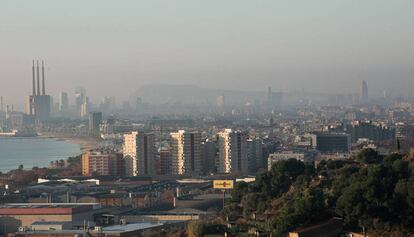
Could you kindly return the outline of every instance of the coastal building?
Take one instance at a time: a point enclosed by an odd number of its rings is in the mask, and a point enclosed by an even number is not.
[[[109,151],[89,151],[82,154],[82,175],[85,176],[124,176],[124,172],[125,168],[122,154]]]
[[[150,133],[138,132],[135,131],[124,135],[123,149],[123,153],[125,161],[126,176],[130,176],[153,175],[154,173],[155,145],[154,147],[154,135]]]
[[[89,115],[88,123],[89,127],[89,132],[91,135],[99,133],[100,129],[100,125],[102,122],[102,113],[100,112],[90,112]]]
[[[248,169],[247,132],[229,129],[225,129],[218,133],[218,142],[219,158],[219,162],[218,173],[230,173],[234,174],[247,173]]]
[[[172,162],[172,173],[178,175],[189,175],[200,174],[201,170],[201,134],[198,132],[189,132],[184,130],[180,130],[177,132],[170,133],[171,152]]]
[[[36,71],[35,68],[35,64],[33,60],[32,71],[32,95],[27,96],[26,101],[26,114],[27,114],[33,117],[36,123],[43,123],[48,121],[50,117],[51,111],[51,96],[46,94],[45,83],[44,63],[42,60],[42,88],[41,90],[40,77],[39,63],[37,60]],[[37,79],[37,87],[36,84],[36,77]]]

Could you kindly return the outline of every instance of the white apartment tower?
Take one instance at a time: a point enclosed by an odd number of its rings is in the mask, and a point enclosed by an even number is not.
[[[176,175],[193,175],[200,174],[201,170],[201,134],[198,132],[189,132],[182,130],[180,130],[177,132],[170,133],[171,150],[172,164],[172,173]]]
[[[155,148],[154,143],[154,135],[149,133],[139,132],[135,131],[124,135],[123,150],[123,154],[125,161],[126,176],[130,176],[153,175],[153,164],[155,152],[154,151]]]
[[[247,140],[247,134],[246,132],[231,130],[233,129],[225,129],[218,133],[219,160],[218,173],[226,173],[239,174],[248,172],[248,163]]]

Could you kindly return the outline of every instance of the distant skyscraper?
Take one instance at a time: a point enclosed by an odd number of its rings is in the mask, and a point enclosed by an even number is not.
[[[268,87],[267,96],[267,98],[266,99],[268,104],[270,105],[271,104],[273,100],[272,96],[272,92],[271,87]]]
[[[364,80],[363,79],[361,86],[360,100],[364,103],[368,101],[368,86],[366,81]]]
[[[104,96],[101,101],[100,108],[102,111],[113,111],[116,107],[116,101],[115,97],[110,97]]]
[[[88,97],[84,97],[84,100],[82,104],[81,102],[80,109],[80,114],[79,114],[81,118],[85,118],[88,114],[89,113],[89,109],[90,105],[89,106],[89,101]]]
[[[59,95],[59,111],[64,112],[68,110],[69,108],[69,103],[68,94],[65,92],[60,92]]]
[[[268,89],[266,95],[265,104],[268,108],[269,109],[274,109],[275,105],[277,107],[279,107],[283,105],[283,94],[280,90],[280,92],[273,92],[271,87],[268,87]]]
[[[154,135],[142,132],[132,132],[124,135],[123,149],[123,153],[125,161],[126,175],[130,176],[153,175],[153,163],[155,158],[154,147]]]
[[[231,129],[225,129],[218,133],[219,160],[218,172],[223,173],[248,173],[248,165],[247,142],[247,133],[240,131],[235,131]]]
[[[99,126],[102,122],[102,113],[100,112],[90,112],[89,115],[88,126],[89,124],[89,132],[92,134],[97,134],[99,131]]]
[[[173,174],[180,175],[188,175],[199,174],[201,171],[201,134],[197,132],[187,132],[183,130],[178,131],[170,134],[171,149],[172,163],[172,170]]]
[[[387,99],[388,94],[387,91],[388,90],[383,90],[383,98],[386,99]]]
[[[224,107],[225,105],[225,98],[222,94],[221,96],[218,96],[217,99],[217,106],[220,107]]]
[[[86,96],[86,92],[84,88],[80,87],[77,87],[75,91],[75,105],[78,116],[83,117],[87,114],[87,107],[88,100]]]

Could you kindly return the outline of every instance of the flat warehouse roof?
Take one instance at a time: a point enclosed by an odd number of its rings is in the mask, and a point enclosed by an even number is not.
[[[0,205],[0,215],[60,215],[67,215],[71,214],[84,212],[93,210],[96,204],[81,204],[59,203],[8,203]]]

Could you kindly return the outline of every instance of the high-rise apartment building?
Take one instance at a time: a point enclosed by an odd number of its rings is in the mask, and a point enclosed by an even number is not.
[[[177,131],[179,132],[170,133],[171,152],[172,162],[172,173],[178,175],[195,175],[200,174],[201,170],[201,156],[200,152],[201,148],[201,134],[197,132],[189,132],[182,130]]]
[[[231,173],[235,174],[246,173],[248,172],[248,165],[247,142],[247,133],[242,131],[237,131],[230,129],[225,129],[218,133],[219,160],[218,173]]]
[[[132,132],[124,135],[123,149],[123,153],[125,161],[126,176],[132,176],[153,175],[153,163],[155,158],[154,147],[154,135],[150,133],[138,132]]]
[[[249,139],[247,140],[248,152],[248,163],[249,171],[251,172],[255,172],[260,168],[266,167],[265,166],[265,160],[263,156],[263,145],[262,147],[263,142],[262,139],[256,138],[252,138],[254,139]]]
[[[108,151],[91,151],[85,152],[82,156],[82,175],[85,176],[124,176],[124,171],[125,171],[123,158],[122,154]]]
[[[171,175],[172,173],[172,159],[171,154],[170,147],[165,146],[161,146],[158,151],[160,166],[160,175]]]
[[[217,153],[217,146],[216,142],[210,140],[206,140],[201,143],[201,155],[202,173],[207,174],[214,172],[216,172],[216,164],[215,164]]]
[[[102,123],[102,113],[100,112],[90,112],[89,115],[88,125],[90,134],[96,134],[98,133],[100,128],[100,124]]]

